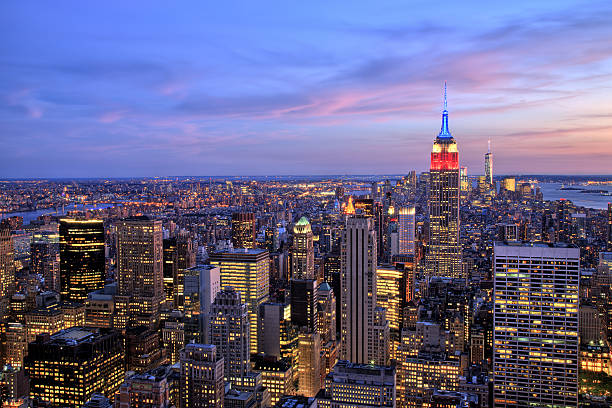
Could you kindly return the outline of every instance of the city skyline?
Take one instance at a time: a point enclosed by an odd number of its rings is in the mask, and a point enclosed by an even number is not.
[[[460,165],[468,167],[468,174],[483,174],[482,156],[491,137],[496,174],[611,174],[612,150],[607,142],[612,126],[607,111],[612,56],[607,40],[612,33],[610,6],[603,2],[585,5],[569,2],[499,5],[494,10],[480,5],[446,5],[441,9],[423,4],[412,9],[391,2],[374,5],[356,4],[351,8],[329,5],[279,7],[268,3],[232,7],[216,4],[214,8],[194,3],[177,8],[145,7],[140,2],[100,7],[69,2],[52,7],[8,2],[2,4],[3,63],[0,121],[4,149],[0,155],[0,175],[11,178],[51,177],[130,177],[180,175],[351,174],[399,174],[428,168],[427,155],[442,108],[442,85],[448,79],[451,128],[461,144]]]

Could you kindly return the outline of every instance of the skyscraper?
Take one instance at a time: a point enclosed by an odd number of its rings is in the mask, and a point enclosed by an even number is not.
[[[533,244],[532,246],[522,245],[495,245],[494,250],[494,391],[495,407],[512,408],[535,406],[576,407],[578,394],[578,346],[579,271],[580,249],[558,244]]]
[[[321,387],[321,376],[320,372],[321,366],[321,358],[320,353],[321,349],[320,336],[318,332],[311,333],[305,332],[299,333],[299,361],[298,365],[299,377],[299,381],[298,394],[308,397],[314,397]]]
[[[310,223],[308,221],[305,217],[301,217],[299,221],[295,225],[293,229],[293,244],[291,254],[291,273],[293,279],[314,279],[315,277],[313,235]]]
[[[207,342],[209,324],[208,320],[211,306],[214,301],[217,294],[221,289],[220,272],[219,267],[210,265],[200,265],[186,269],[184,275],[184,310],[185,316],[197,316],[203,341]]]
[[[258,317],[260,305],[269,300],[269,257],[268,250],[235,248],[232,250],[216,252],[210,256],[210,264],[219,267],[221,272],[221,287],[225,289],[231,287],[240,292],[244,301],[248,306],[250,326],[250,353],[257,353]]]
[[[60,276],[62,300],[74,301],[84,303],[89,293],[103,288],[105,280],[105,245],[103,220],[65,218],[60,220],[59,232],[60,236]]]
[[[113,396],[123,381],[125,372],[124,357],[124,343],[120,333],[109,330],[74,327],[52,335],[46,334],[38,335],[36,341],[29,344],[27,356],[23,364],[30,379],[30,397],[50,402],[55,405],[76,407],[85,404],[94,393],[101,393],[108,397]]]
[[[415,207],[413,206],[401,208],[399,211],[398,222],[399,247],[398,252],[402,255],[414,255],[415,247],[415,232],[416,228],[415,221]]]
[[[11,228],[8,222],[4,221],[0,221],[0,302],[6,303],[0,312],[2,316],[4,315],[8,306],[8,301],[13,291],[15,279],[14,250],[13,241],[11,233]]]
[[[232,216],[231,230],[232,236],[232,243],[235,248],[255,248],[256,246],[255,242],[256,234],[256,224],[255,215],[252,213],[233,213]]]
[[[227,381],[234,382],[245,377],[249,369],[250,354],[249,349],[249,318],[246,304],[242,302],[241,294],[232,288],[226,288],[218,293],[211,307],[209,337],[208,342],[216,346],[217,353],[224,358],[224,375]]]
[[[162,226],[160,220],[151,220],[146,217],[131,217],[119,222],[117,228],[118,253],[117,258],[118,290],[118,307],[127,318],[127,323],[134,325],[158,326],[160,305],[165,301],[165,296],[163,284],[163,257]]]
[[[325,380],[324,391],[317,396],[317,401],[320,407],[379,407],[396,408],[396,367],[387,367],[372,365],[355,364],[348,361],[339,361]]]
[[[491,190],[493,187],[493,156],[491,152],[491,147],[490,138],[488,141],[488,149],[486,154],[485,155],[485,160],[484,164],[485,168],[485,176],[486,182]]]
[[[612,203],[608,203],[608,251],[612,252]]]
[[[376,303],[376,279],[377,239],[372,218],[358,215],[352,215],[347,220],[342,243],[341,310],[341,338],[342,342],[341,353],[343,359],[356,363],[365,364],[369,363],[375,354],[372,341],[374,318]]]
[[[461,277],[461,249],[459,239],[459,204],[460,190],[459,165],[457,145],[449,130],[445,83],[444,104],[441,130],[434,142],[431,158],[430,176],[428,194],[429,228],[429,238],[426,271],[429,276]]]
[[[30,246],[31,258],[31,263],[30,267],[31,273],[41,275],[44,280],[44,288],[51,291],[60,292],[61,289],[59,271],[59,234],[48,231],[42,231],[33,234]]]
[[[217,347],[210,344],[206,344],[188,343],[180,353],[180,368],[181,372],[180,379],[180,408],[222,408],[224,399],[224,359],[218,352]]]
[[[300,328],[304,328],[308,333],[312,333],[318,330],[318,284],[317,280],[310,279],[299,280],[295,279],[290,281],[291,323]]]

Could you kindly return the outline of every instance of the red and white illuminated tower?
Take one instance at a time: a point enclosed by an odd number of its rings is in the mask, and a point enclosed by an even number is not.
[[[441,130],[434,142],[431,156],[430,177],[428,194],[429,227],[430,231],[426,269],[429,276],[461,277],[461,247],[459,241],[459,210],[460,188],[460,172],[457,145],[449,130],[446,94],[446,84],[445,82],[444,99],[444,108],[442,116],[442,125]]]

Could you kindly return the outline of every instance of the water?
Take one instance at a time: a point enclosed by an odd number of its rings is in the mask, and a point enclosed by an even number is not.
[[[606,196],[598,194],[581,193],[580,190],[559,190],[563,185],[560,183],[542,183],[537,184],[540,188],[542,192],[544,200],[555,201],[563,198],[572,201],[575,205],[580,206],[597,209],[607,209],[608,202],[612,202],[612,196]],[[566,187],[574,187],[586,190],[604,190],[612,192],[612,185],[585,185],[577,184],[575,185],[566,185]]]
[[[32,221],[37,219],[40,215],[63,215],[69,211],[78,210],[82,211],[87,210],[103,209],[115,206],[117,204],[111,203],[107,203],[103,204],[87,204],[85,205],[81,204],[65,206],[63,214],[62,209],[48,208],[44,209],[9,213],[2,214],[1,218],[7,218],[13,216],[19,216],[23,217],[23,224],[26,225]]]

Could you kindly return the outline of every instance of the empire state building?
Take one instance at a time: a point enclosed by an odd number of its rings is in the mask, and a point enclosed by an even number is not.
[[[445,82],[444,101],[441,130],[434,142],[431,157],[430,175],[428,193],[429,237],[428,251],[426,257],[426,271],[429,276],[461,277],[461,248],[459,240],[459,222],[460,175],[457,144],[449,131],[446,92],[446,84]]]

